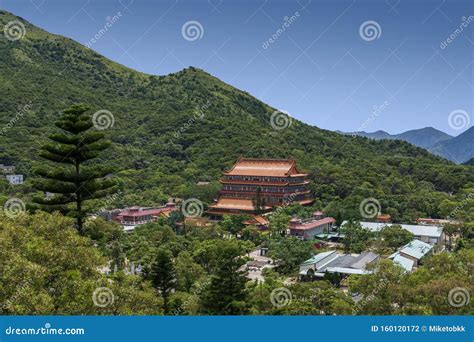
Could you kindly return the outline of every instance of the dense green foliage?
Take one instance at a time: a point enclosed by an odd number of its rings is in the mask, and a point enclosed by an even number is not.
[[[3,314],[40,314],[44,315],[85,314],[99,315],[104,314],[161,314],[161,300],[150,285],[137,276],[124,275],[121,271],[111,278],[98,271],[107,265],[107,259],[100,255],[90,239],[77,234],[72,219],[56,214],[39,213],[34,215],[22,215],[10,218],[0,212],[0,280],[0,307]],[[104,298],[99,295],[102,288],[108,288]],[[100,305],[108,303],[105,307],[96,306],[94,300]]]

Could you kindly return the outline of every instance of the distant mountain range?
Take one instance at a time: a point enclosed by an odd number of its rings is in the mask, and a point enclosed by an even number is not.
[[[399,134],[393,135],[381,130],[370,133],[364,131],[349,133],[337,131],[340,133],[348,135],[355,135],[367,137],[376,140],[389,139],[394,140],[396,139],[408,142],[416,146],[424,148],[432,153],[440,156],[457,163],[468,163],[470,159],[474,158],[474,127],[471,127],[461,134],[455,137],[436,129],[432,127],[428,127],[419,129],[412,130]]]

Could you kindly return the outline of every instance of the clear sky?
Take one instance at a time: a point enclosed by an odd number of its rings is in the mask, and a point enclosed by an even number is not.
[[[360,130],[373,131],[381,129],[393,133],[430,126],[456,136],[474,123],[474,0],[274,0],[192,0],[184,1],[122,0],[0,0],[0,7],[24,18],[47,31],[69,37],[124,65],[143,72],[162,75],[178,71],[190,65],[203,69],[224,81],[305,122],[325,129],[348,131]],[[450,114],[461,113],[462,124],[450,122]],[[105,34],[99,33],[109,21]],[[190,30],[182,29],[187,22]]]

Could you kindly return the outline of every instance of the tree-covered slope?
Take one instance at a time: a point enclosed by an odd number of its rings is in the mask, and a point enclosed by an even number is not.
[[[113,62],[69,39],[48,33],[13,15],[0,10],[0,27],[13,20],[21,20],[27,29],[24,38],[12,42],[0,34],[0,90],[2,97],[0,104],[0,163],[14,163],[19,171],[29,176],[32,163],[38,162],[38,150],[48,134],[56,130],[53,124],[60,111],[77,102],[83,102],[91,106],[91,113],[101,110],[111,111],[115,124],[105,131],[114,144],[110,151],[101,161],[115,166],[121,179],[124,196],[119,197],[122,204],[151,204],[166,200],[166,196],[198,197],[208,202],[214,197],[221,171],[232,164],[240,156],[266,158],[295,158],[300,166],[311,174],[313,192],[320,206],[358,208],[361,199],[371,197],[379,199],[383,207],[396,216],[439,215],[438,204],[473,180],[472,168],[456,165],[402,141],[374,141],[366,138],[345,136],[310,126],[296,120],[287,128],[278,131],[271,126],[271,115],[275,110],[243,91],[237,89],[198,69],[191,67],[170,75],[157,76],[140,73]],[[209,187],[196,187],[195,182],[204,180],[213,181]]]

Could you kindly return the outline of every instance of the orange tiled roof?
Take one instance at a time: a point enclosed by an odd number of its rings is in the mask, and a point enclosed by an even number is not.
[[[295,161],[291,159],[259,159],[239,158],[235,165],[228,171],[224,174],[230,175],[257,176],[287,177],[293,175],[305,176],[306,174],[301,173],[297,170]]]
[[[217,203],[214,204],[210,206],[210,208],[215,209],[227,209],[242,210],[246,211],[251,210],[255,210],[252,200],[248,199],[226,198],[220,198]]]

